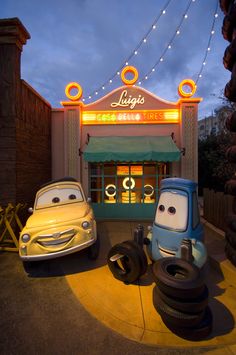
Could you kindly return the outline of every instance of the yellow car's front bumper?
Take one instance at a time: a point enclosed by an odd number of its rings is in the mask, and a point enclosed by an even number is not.
[[[91,239],[81,244],[74,246],[70,247],[70,248],[52,252],[46,254],[28,255],[22,253],[22,249],[19,250],[19,254],[22,261],[31,261],[44,260],[51,259],[63,256],[79,251],[88,247],[95,243],[96,239],[97,238],[93,237]]]

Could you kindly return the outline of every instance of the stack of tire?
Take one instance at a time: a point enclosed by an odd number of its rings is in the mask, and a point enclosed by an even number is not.
[[[212,330],[213,319],[211,310],[208,305],[208,289],[204,282],[202,275],[198,267],[180,258],[167,257],[156,261],[153,265],[153,276],[156,284],[153,290],[153,304],[166,326],[174,333],[183,338],[190,340],[200,340],[209,336]]]
[[[220,0],[220,6],[225,15],[223,22],[222,29],[222,34],[225,40],[227,40],[231,44],[226,48],[223,59],[223,63],[226,69],[232,72],[231,80],[226,84],[224,94],[231,102],[236,102],[236,5],[234,0]]]
[[[137,281],[140,277],[146,273],[148,264],[146,255],[143,249],[143,247],[133,240],[128,240],[121,243],[114,245],[110,250],[107,257],[107,263],[110,270],[115,278],[119,280],[124,282],[125,284],[129,284]]]
[[[223,21],[222,30],[222,34],[225,40],[226,40],[230,43],[225,50],[223,61],[225,68],[231,72],[231,79],[225,86],[224,94],[227,99],[232,102],[236,102],[236,2],[233,0],[219,0],[220,6],[225,16]],[[226,239],[225,250],[225,254],[232,264],[236,266],[236,208],[235,210],[236,202],[236,176],[235,176],[225,184],[225,193],[234,196],[233,209],[233,215],[228,216],[228,220],[225,232]],[[236,110],[230,114],[226,120],[226,127],[231,133],[236,133]],[[230,163],[235,164],[236,162],[236,145],[232,145],[226,152],[226,157]]]
[[[226,241],[225,248],[225,253],[227,257],[235,267],[236,265],[236,215],[230,215],[228,216],[227,217],[227,226],[225,232],[225,237]]]

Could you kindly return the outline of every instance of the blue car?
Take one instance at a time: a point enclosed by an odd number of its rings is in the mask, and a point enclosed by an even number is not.
[[[192,262],[200,268],[202,268],[206,262],[207,258],[207,252],[203,240],[203,227],[200,221],[197,193],[197,183],[186,179],[178,178],[166,178],[161,181],[160,194],[154,222],[147,236],[147,250],[151,260],[155,261],[164,257],[181,257],[187,259],[191,258]]]

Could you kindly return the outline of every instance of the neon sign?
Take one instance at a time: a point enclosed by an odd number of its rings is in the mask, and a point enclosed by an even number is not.
[[[141,105],[144,104],[145,100],[145,98],[144,97],[140,95],[136,98],[137,97],[132,97],[132,95],[127,96],[127,90],[123,90],[118,101],[119,102],[113,102],[111,103],[111,107],[129,107],[130,109],[134,109],[137,104]]]
[[[179,123],[179,113],[178,109],[171,109],[167,110],[158,110],[126,111],[84,111],[82,114],[82,124],[87,125],[115,124],[162,124]]]

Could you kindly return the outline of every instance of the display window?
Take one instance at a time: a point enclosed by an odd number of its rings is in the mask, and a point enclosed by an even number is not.
[[[160,182],[163,178],[169,177],[169,163],[164,163],[153,162],[151,163],[97,163],[91,163],[90,166],[89,183],[90,195],[93,203],[118,204],[131,204],[135,203],[142,204],[153,204],[157,202]]]

